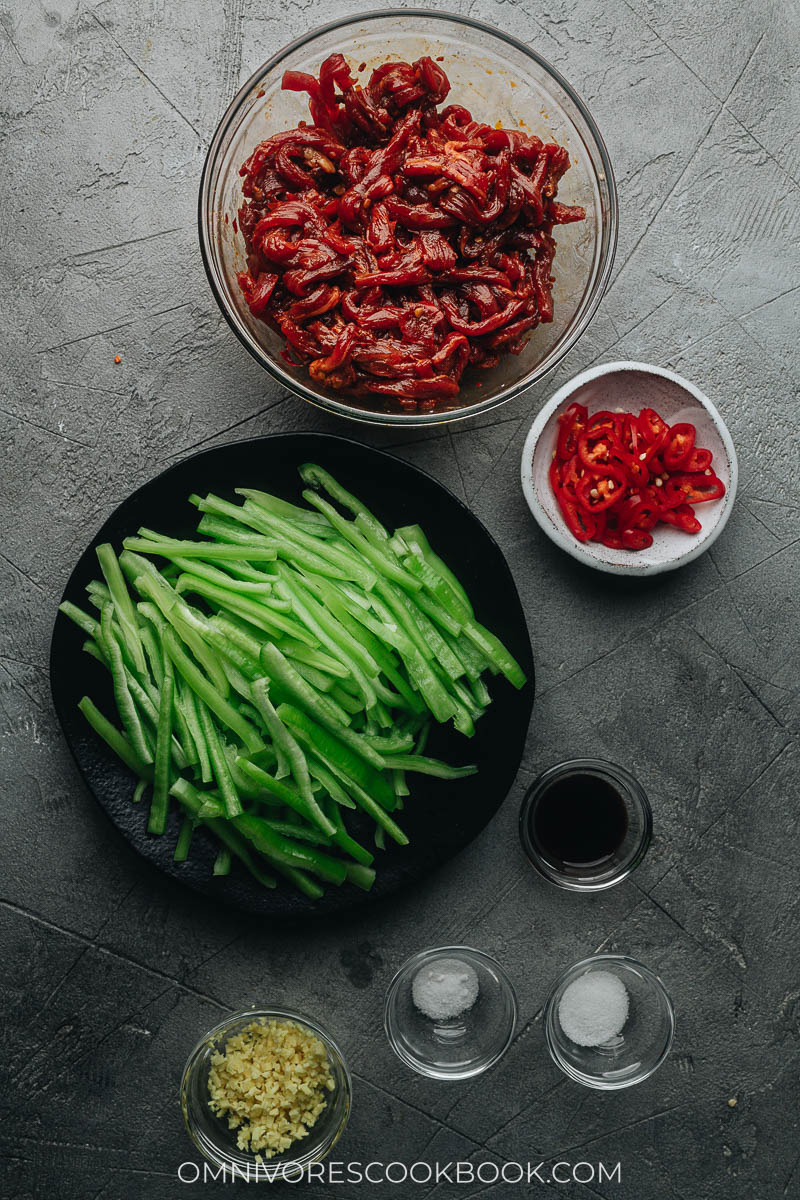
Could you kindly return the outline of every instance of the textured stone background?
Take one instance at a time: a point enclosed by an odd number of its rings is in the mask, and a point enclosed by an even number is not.
[[[2,164],[3,527],[0,646],[2,837],[0,856],[3,1059],[3,1196],[107,1200],[182,1195],[175,1169],[191,1155],[176,1097],[186,1050],[224,1011],[270,997],[317,1012],[338,1035],[355,1070],[355,1110],[341,1153],[344,1158],[622,1160],[624,1185],[547,1190],[630,1200],[800,1196],[800,1032],[797,685],[800,443],[796,412],[800,167],[797,5],[683,0],[447,0],[531,42],[566,74],[591,106],[615,161],[623,214],[614,281],[590,330],[555,377],[486,419],[404,438],[340,425],[279,390],[244,353],[219,315],[200,266],[193,211],[204,149],[237,84],[290,37],[357,6],[330,0],[283,5],[274,0],[22,0],[0,9]],[[113,506],[173,459],[215,441],[304,427],[350,433],[396,451],[434,472],[472,506],[502,543],[526,600],[540,683],[530,741],[515,791],[483,837],[424,886],[379,909],[302,935],[247,921],[164,880],[123,845],[77,777],[51,712],[46,662],[56,603],[76,556]],[[518,459],[526,428],[549,392],[588,363],[623,357],[666,363],[696,380],[722,409],[740,451],[742,486],[730,526],[714,549],[681,573],[633,586],[585,571],[546,541],[531,521],[518,487]],[[514,825],[523,788],[544,765],[585,751],[620,760],[638,773],[654,801],[657,837],[637,880],[594,900],[559,894],[537,880],[520,855]],[[394,1061],[381,1032],[382,993],[393,971],[411,951],[444,941],[467,941],[499,956],[516,981],[521,1007],[520,1034],[500,1067],[471,1085],[424,1082]],[[660,971],[676,1002],[679,1029],[672,1059],[644,1086],[617,1094],[594,1094],[563,1079],[547,1058],[539,1013],[551,979],[572,960],[602,947],[632,952]],[[435,1195],[480,1195],[481,1187],[442,1188]],[[367,1194],[341,1185],[329,1195]]]

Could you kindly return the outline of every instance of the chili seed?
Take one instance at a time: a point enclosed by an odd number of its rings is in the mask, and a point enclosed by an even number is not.
[[[655,486],[658,487],[662,487],[663,485],[661,478],[657,478],[655,481]]]
[[[639,456],[639,460],[641,461],[645,461],[646,457],[646,453],[642,452]]]
[[[595,499],[599,499],[599,493],[597,488],[593,488],[590,492],[591,498]]]

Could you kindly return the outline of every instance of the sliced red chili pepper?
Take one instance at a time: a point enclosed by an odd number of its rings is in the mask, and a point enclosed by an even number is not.
[[[637,453],[629,451],[621,441],[612,443],[610,454],[610,460],[621,464],[626,473],[630,487],[642,487],[648,484],[650,477],[649,468]]]
[[[610,548],[640,551],[653,544],[652,530],[661,522],[693,535],[701,531],[701,525],[690,506],[723,497],[726,487],[711,469],[712,452],[696,445],[696,427],[687,421],[669,427],[653,409],[642,409],[639,415],[602,410],[585,417],[585,409],[574,404],[560,418],[559,447],[550,467],[551,483],[570,530],[580,541],[593,540]]]
[[[568,460],[577,450],[578,439],[587,426],[588,415],[586,407],[578,403],[572,403],[559,418],[559,428],[556,454],[563,461]]]
[[[681,470],[685,473],[703,472],[711,466],[713,456],[711,450],[694,446],[686,461],[682,465]]]
[[[722,481],[709,468],[709,474],[679,474],[672,476],[664,486],[665,497],[669,507],[676,507],[669,502],[673,497],[680,496],[678,503],[686,502],[691,505],[715,500],[724,496],[726,489]]]
[[[620,505],[619,518],[620,524],[623,529],[639,529],[648,531],[655,527],[661,515],[661,508],[653,499],[641,492],[634,492]]]
[[[569,497],[562,487],[556,494],[557,499],[567,525],[574,537],[580,542],[587,542],[593,537],[596,529],[596,523],[592,514],[586,511]]]
[[[621,536],[622,547],[629,550],[639,551],[650,547],[653,542],[652,534],[645,530],[638,528],[633,529],[623,529]]]
[[[622,549],[621,531],[618,512],[615,507],[597,515],[598,526],[597,539],[605,546],[612,549]],[[602,527],[598,524],[602,520]]]
[[[575,493],[578,503],[589,512],[600,512],[621,501],[627,493],[627,481],[623,471],[614,464],[608,464],[599,471],[587,471],[577,484]]]
[[[616,434],[621,427],[621,419],[623,414],[614,413],[609,410],[598,410],[588,418],[587,428],[591,433],[596,433],[602,430],[610,430]]]
[[[631,413],[622,414],[619,439],[625,450],[634,456],[638,456],[641,436],[636,417]]]
[[[682,470],[685,463],[694,447],[696,434],[695,426],[690,423],[678,423],[670,428],[668,438],[663,451],[663,461],[668,471]]]
[[[570,499],[575,500],[575,495],[576,489],[581,479],[586,474],[586,469],[579,459],[576,453],[571,458],[561,466],[561,476],[562,486],[567,493]]]
[[[688,503],[682,503],[675,508],[662,510],[660,519],[664,522],[691,534],[697,534],[702,528],[701,524]]]
[[[621,459],[625,452],[615,433],[609,429],[596,430],[588,429],[578,438],[578,456],[585,466],[592,470],[609,463],[613,457],[617,457]]]
[[[669,432],[668,426],[654,409],[645,408],[640,411],[638,419],[638,425],[642,437],[649,447],[656,453],[663,447],[667,440]]]

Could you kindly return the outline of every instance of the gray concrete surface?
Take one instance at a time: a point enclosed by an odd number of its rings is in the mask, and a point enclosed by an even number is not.
[[[591,105],[616,163],[622,209],[620,246],[612,285],[590,330],[555,377],[486,419],[420,435],[345,429],[430,469],[467,501],[502,542],[526,602],[540,683],[528,747],[515,791],[480,840],[426,884],[378,911],[296,935],[221,910],[160,877],[121,843],[76,775],[50,708],[47,652],[56,603],[77,554],[110,510],[137,485],[197,446],[279,430],[344,428],[278,389],[245,354],[220,317],[200,267],[193,212],[204,149],[237,83],[287,39],[355,6],[331,0],[283,5],[274,0],[13,0],[0,6],[2,197],[3,522],[0,646],[2,836],[0,840],[4,1197],[64,1200],[239,1194],[236,1188],[178,1183],[178,1164],[195,1159],[183,1130],[175,1089],[193,1040],[226,1011],[268,997],[318,1013],[339,1036],[355,1071],[355,1106],[340,1158],[622,1163],[622,1183],[559,1186],[314,1187],[308,1196],[511,1196],[546,1193],[639,1200],[776,1200],[800,1196],[800,1029],[798,801],[798,526],[797,341],[800,191],[797,4],[682,0],[447,0],[528,40],[563,71]],[[531,521],[518,488],[518,458],[526,428],[549,393],[582,366],[623,356],[670,365],[698,382],[724,412],[741,455],[741,492],[728,530],[712,551],[681,572],[638,587],[588,574],[546,541]],[[645,783],[655,805],[656,841],[636,880],[593,900],[555,893],[531,874],[516,844],[519,796],[540,767],[585,751],[627,763]],[[472,1085],[424,1082],[395,1062],[381,1034],[382,995],[392,972],[411,951],[444,941],[467,941],[500,957],[518,985],[520,1032],[502,1065]],[[639,1088],[609,1096],[579,1089],[548,1062],[540,1012],[550,980],[574,958],[609,946],[636,955],[660,971],[678,1007],[675,1052],[661,1071]]]

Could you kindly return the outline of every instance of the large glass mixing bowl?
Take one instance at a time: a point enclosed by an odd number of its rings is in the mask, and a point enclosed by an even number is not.
[[[281,384],[312,403],[343,416],[381,424],[424,425],[471,416],[492,409],[537,382],[562,360],[591,321],[609,280],[617,236],[617,200],[613,172],[606,148],[590,113],[568,82],[534,50],[512,37],[471,18],[420,10],[387,10],[344,18],[311,32],[280,51],[253,74],[229,106],[210,145],[200,184],[199,226],[202,255],[211,287],[229,324],[250,353]],[[245,268],[246,250],[234,221],[242,200],[239,168],[258,143],[275,132],[294,127],[308,115],[305,96],[281,90],[282,74],[289,69],[317,74],[322,61],[333,52],[341,52],[354,68],[365,62],[367,70],[389,59],[413,61],[423,55],[440,58],[452,84],[448,103],[464,103],[477,119],[525,130],[567,146],[573,161],[559,188],[559,201],[585,207],[586,220],[557,228],[553,322],[536,328],[521,355],[505,355],[494,369],[465,373],[459,395],[432,412],[412,413],[392,410],[390,401],[351,398],[316,385],[303,366],[292,366],[280,355],[285,345],[278,334],[251,316],[237,283],[237,273]]]

